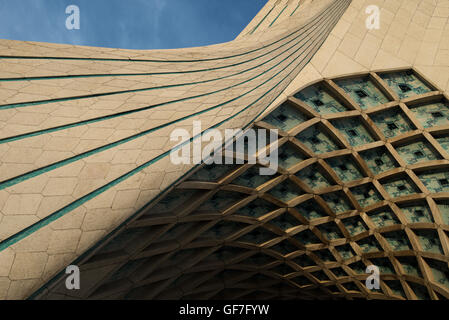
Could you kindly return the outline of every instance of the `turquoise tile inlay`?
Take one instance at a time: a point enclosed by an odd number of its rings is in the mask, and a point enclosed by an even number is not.
[[[433,223],[433,220],[432,215],[429,208],[426,203],[422,202],[423,203],[419,203],[410,205],[399,205],[399,207],[406,217],[409,223],[417,223],[421,222],[426,223]]]
[[[288,179],[287,179],[270,190],[269,193],[276,198],[284,202],[287,202],[299,196],[304,193],[300,190],[300,188],[295,183]]]
[[[429,252],[439,254],[444,254],[438,235],[435,230],[414,230],[414,231],[418,238],[423,250]]]
[[[321,218],[327,216],[327,215],[321,207],[317,204],[315,200],[311,199],[306,201],[295,207],[301,215],[309,221],[314,219]]]
[[[383,182],[382,185],[385,189],[390,195],[393,198],[405,196],[419,192],[419,190],[409,177],[405,177],[403,178],[397,178]]]
[[[446,152],[449,152],[449,137],[437,137],[436,139],[437,141],[442,147]]]
[[[346,196],[341,190],[337,192],[325,194],[321,196],[323,199],[334,212],[339,213],[351,210],[353,209],[348,201]]]
[[[413,164],[422,162],[427,161],[437,160],[441,159],[441,157],[432,146],[428,142],[423,140],[417,141],[412,143],[396,147],[395,148],[401,157],[401,158],[405,160],[407,164]]]
[[[434,260],[428,259],[427,262],[432,271],[433,276],[435,281],[444,286],[448,288],[449,288],[449,270],[447,262],[445,262]]]
[[[329,135],[324,133],[318,125],[314,125],[297,135],[297,139],[300,141],[315,153],[320,154],[334,151],[340,149],[338,146]]]
[[[321,114],[327,114],[341,112],[349,110],[344,106],[331,95],[321,84],[317,84],[309,87],[295,94],[294,96],[299,99],[303,101],[316,111]]]
[[[374,204],[378,202],[383,200],[380,194],[379,193],[371,183],[367,184],[365,184],[360,186],[354,187],[350,189],[351,192],[354,196],[360,205],[362,207],[366,207]]]
[[[376,125],[382,132],[386,138],[391,138],[405,133],[411,131],[415,129],[413,125],[405,114],[398,107],[393,109],[386,110],[372,114],[371,113],[370,117]]]
[[[406,274],[418,277],[422,276],[418,263],[415,257],[397,257],[398,260],[402,266]]]
[[[242,194],[237,192],[225,191],[221,190],[216,193],[209,199],[202,204],[198,209],[198,211],[220,211],[224,209],[241,200],[243,200],[245,196]]]
[[[373,149],[361,152],[360,151],[360,155],[363,159],[369,168],[373,173],[377,175],[395,168],[399,166],[398,165],[387,149],[384,147],[379,148]]]
[[[380,75],[383,80],[386,81],[389,86],[393,91],[397,93],[401,100],[402,99],[429,92],[432,90],[427,86],[420,80],[416,76],[412,71],[400,71],[402,72],[386,73]]]
[[[284,231],[297,226],[301,224],[297,219],[288,213],[286,212],[275,218],[270,221],[269,223],[274,225]]]
[[[352,248],[349,244],[345,244],[345,245],[335,247],[335,248],[340,255],[344,260],[349,259],[354,256],[354,252]]]
[[[394,268],[389,259],[387,258],[371,258],[370,260],[373,264],[374,265],[378,267],[381,275],[388,274],[395,274]]]
[[[376,210],[369,212],[367,212],[367,214],[374,224],[375,224],[376,228],[381,228],[387,226],[398,224],[400,224],[399,220],[390,208],[384,208]]]
[[[287,102],[285,102],[266,117],[262,120],[268,123],[285,131],[289,131],[296,126],[308,120],[309,118],[301,112],[298,109]]]
[[[327,159],[326,161],[333,170],[342,181],[347,182],[362,179],[363,176],[355,162],[348,155],[343,157],[338,157]]]
[[[244,186],[250,188],[256,188],[265,183],[279,176],[278,174],[274,175],[260,175],[260,170],[261,166],[255,165],[246,171],[241,175],[239,177],[232,181],[232,185],[233,184]]]
[[[409,243],[407,235],[402,231],[395,231],[393,232],[383,233],[382,235],[386,240],[394,251],[411,250],[412,248],[411,244]]]
[[[336,80],[336,84],[342,88],[362,109],[365,109],[387,103],[389,101],[385,95],[379,90],[369,78],[370,77],[366,76],[362,77],[348,79]]]
[[[342,222],[347,230],[350,234],[352,236],[354,236],[364,232],[368,229],[366,225],[363,221],[359,216],[355,216],[353,217],[347,218],[342,220]]]
[[[443,192],[449,192],[449,171],[428,170],[428,171],[418,174],[418,176],[430,192],[434,193]]]
[[[438,208],[442,217],[443,221],[446,225],[449,225],[449,202],[445,201],[437,203]]]
[[[439,103],[434,103],[422,105],[409,108],[415,114],[416,118],[420,121],[424,128],[430,128],[438,126],[445,126],[449,124],[449,104],[446,102],[437,102]]]
[[[330,121],[343,135],[350,144],[352,146],[357,146],[370,143],[375,141],[374,139],[362,123],[360,117],[354,117],[350,118],[343,118]]]
[[[331,222],[317,226],[317,229],[329,240],[333,240],[341,238],[345,238],[344,237],[337,225],[333,222]]]
[[[331,185],[331,183],[320,170],[317,164],[313,164],[303,169],[297,173],[296,174],[297,177],[308,185],[311,189],[315,190],[325,188]]]
[[[307,158],[298,147],[297,147],[293,144],[289,142],[287,142],[279,148],[278,155],[278,161],[280,166],[285,169],[288,169],[294,165],[295,165],[301,162]]]
[[[237,210],[236,214],[238,215],[242,215],[251,217],[258,218],[275,210],[279,209],[279,207],[263,199],[259,198],[256,199],[245,206]]]
[[[357,242],[363,252],[367,253],[372,252],[382,251],[382,249],[378,242],[377,241],[374,236],[370,236],[368,237],[363,239]],[[364,270],[363,270],[364,272],[366,271]]]

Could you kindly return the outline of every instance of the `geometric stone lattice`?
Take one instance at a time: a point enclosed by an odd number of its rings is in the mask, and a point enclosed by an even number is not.
[[[259,128],[279,129],[279,169],[275,176],[259,176],[259,164],[200,166],[193,170],[149,207],[82,258],[79,262],[85,285],[75,294],[64,289],[63,277],[57,278],[35,298],[134,299],[300,298],[311,299],[327,298],[402,299],[449,299],[449,104],[446,96],[414,70],[397,70],[371,73],[330,80],[326,79],[295,94],[255,125]],[[370,265],[378,266],[381,273],[380,290],[369,290],[365,287],[366,269]]]

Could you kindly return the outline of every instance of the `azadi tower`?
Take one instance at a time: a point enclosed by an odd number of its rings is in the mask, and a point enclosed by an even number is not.
[[[433,299],[449,299],[449,39],[449,0],[271,0],[234,41],[206,47],[171,50],[131,50],[0,40],[0,299]],[[179,143],[170,139],[173,130],[182,128],[191,133],[193,121],[201,121],[203,129],[257,128],[278,129],[279,167],[274,176],[259,176],[259,164],[174,165],[169,152]],[[82,281],[79,291],[66,288],[66,266],[78,265]],[[375,265],[380,271],[380,288],[368,289],[366,268]],[[379,21],[372,14],[379,8]]]

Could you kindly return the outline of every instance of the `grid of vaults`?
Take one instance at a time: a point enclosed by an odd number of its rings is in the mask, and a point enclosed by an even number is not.
[[[274,176],[259,176],[259,164],[201,166],[195,169],[101,245],[83,258],[81,269],[90,284],[76,296],[86,298],[144,298],[153,299],[172,298],[201,299],[224,298],[294,298],[449,299],[449,98],[415,70],[389,70],[322,80],[296,93],[254,125],[259,128],[279,129],[279,170]],[[381,290],[369,290],[365,287],[366,269],[370,265],[379,266],[381,274]],[[70,296],[61,282],[42,297],[61,294]]]

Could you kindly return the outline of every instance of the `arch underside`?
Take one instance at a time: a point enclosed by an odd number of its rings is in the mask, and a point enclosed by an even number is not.
[[[83,284],[81,290],[74,292],[65,289],[64,277],[55,278],[45,292],[37,294],[34,298],[105,299],[347,299],[449,299],[449,103],[446,95],[414,69],[385,70],[323,80],[308,86],[291,96],[252,127],[258,129],[279,129],[278,150],[279,167],[275,175],[260,176],[261,163],[199,165],[127,223],[115,231],[79,260]],[[380,267],[381,281],[379,290],[368,290],[365,285],[366,269],[370,264]]]

